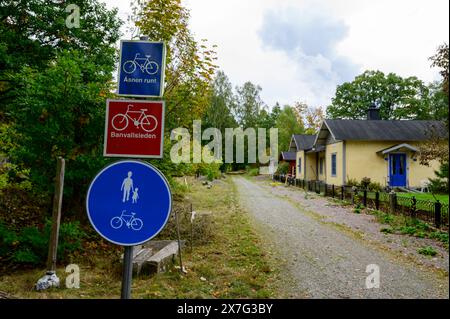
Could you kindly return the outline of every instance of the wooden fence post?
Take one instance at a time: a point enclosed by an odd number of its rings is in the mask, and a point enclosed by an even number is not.
[[[363,206],[366,207],[367,207],[367,189],[364,189],[363,194]]]
[[[345,188],[342,184],[341,189],[341,200],[344,200],[345,196]]]
[[[438,199],[435,203],[435,224],[436,228],[440,228],[441,224],[441,204],[439,200]]]
[[[332,198],[336,197],[335,196],[335,187],[333,183],[332,185]]]
[[[380,204],[380,199],[379,197],[380,195],[378,191],[376,191],[375,196],[375,206],[376,210],[379,210]]]
[[[395,212],[397,205],[397,196],[395,192],[393,191],[392,190],[389,194],[389,198],[390,208],[389,212],[392,214],[395,214]]]
[[[47,264],[47,270],[52,272],[56,272],[57,249],[58,245],[59,233],[61,214],[64,180],[65,166],[65,161],[62,157],[58,157],[57,161],[57,165],[55,183],[55,192],[53,201],[52,216],[52,223],[51,236],[49,242],[49,246]]]
[[[411,201],[412,205],[411,203],[411,216],[414,220],[416,218],[417,202],[416,198],[414,197],[416,196],[412,196]]]

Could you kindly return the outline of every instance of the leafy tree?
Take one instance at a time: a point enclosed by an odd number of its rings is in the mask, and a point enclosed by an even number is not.
[[[206,127],[211,127],[218,128],[223,133],[226,128],[231,128],[236,126],[236,122],[232,114],[232,113],[235,108],[236,98],[233,92],[232,86],[228,78],[223,71],[218,71],[212,85],[209,102],[209,104],[204,116],[204,123]]]
[[[447,138],[443,138],[441,134],[438,132],[436,127],[430,127],[429,134],[429,140],[419,146],[420,163],[428,166],[431,160],[438,160],[440,163],[440,170],[435,172],[437,178],[432,180],[432,190],[441,192],[444,191],[448,193],[448,170],[449,156],[448,133]],[[441,68],[442,82],[437,84],[433,82],[430,86],[432,92],[433,106],[433,111],[437,119],[443,120],[448,131],[449,126],[448,117],[449,106],[448,93],[449,60],[448,45],[443,43],[438,49],[435,55],[430,58],[432,62],[431,67],[437,67]]]
[[[266,128],[267,130],[271,128],[275,128],[277,119],[279,116],[281,112],[281,106],[280,108],[278,101],[275,106],[274,105],[271,111],[269,111],[266,106],[261,110],[258,121],[258,127]]]
[[[337,87],[335,96],[332,100],[332,104],[327,109],[327,118],[365,119],[367,116],[367,109],[371,104],[376,102],[379,106],[381,119],[389,120],[400,119],[431,119],[430,112],[429,89],[422,81],[415,77],[403,78],[393,73],[386,75],[380,71],[366,71],[358,76],[351,82],[347,82]]]
[[[432,62],[431,66],[441,68],[440,73],[442,77],[442,89],[446,95],[447,97],[449,93],[449,47],[447,43],[444,43],[438,47],[437,52],[433,56],[429,58]]]
[[[290,142],[293,134],[300,134],[304,133],[304,129],[303,122],[299,121],[294,108],[288,105],[285,105],[282,110],[277,119],[276,124],[278,131],[279,136],[278,137],[278,142],[279,144],[278,149],[281,151],[288,151]]]
[[[296,113],[298,121],[303,123],[305,130],[305,134],[316,134],[319,129],[321,124],[324,119],[323,109],[319,107],[316,108],[308,106],[306,103],[300,102],[296,102],[294,105],[294,109]]]
[[[233,116],[232,113],[235,108],[236,98],[233,91],[232,85],[226,75],[223,71],[218,71],[212,84],[212,88],[210,91],[209,105],[205,112],[202,125],[204,128],[211,127],[219,129],[222,135],[222,150],[224,150],[225,144],[225,128],[233,128],[237,126],[236,121]],[[226,171],[231,167],[229,163],[224,163],[224,152],[222,152],[222,170]]]
[[[264,103],[260,97],[261,87],[250,82],[246,82],[242,87],[236,87],[237,95],[237,103],[235,111],[235,116],[237,120],[239,125],[243,128],[256,128],[260,112],[264,106]]]
[[[115,10],[108,10],[105,5],[95,0],[77,0],[70,2],[80,7],[80,28],[69,29],[65,23],[68,14],[65,10],[67,3],[59,1],[45,1],[41,0],[19,1],[0,0],[1,4],[0,19],[0,119],[4,122],[0,140],[14,140],[1,147],[1,152],[12,164],[15,172],[29,172],[34,191],[47,195],[48,201],[52,192],[56,156],[64,156],[67,161],[65,195],[72,201],[67,205],[75,211],[82,212],[82,199],[91,176],[106,162],[101,155],[104,120],[104,104],[112,89],[112,73],[115,69],[116,53],[116,43],[119,38],[120,21]]]
[[[109,82],[111,74],[103,74],[103,81],[93,82],[85,81],[87,72],[96,72],[97,65],[78,52],[73,50],[60,53],[48,68],[43,70],[36,70],[26,67],[14,77],[14,82],[21,87],[21,96],[15,99],[14,106],[17,111],[12,114],[15,129],[18,134],[18,145],[10,154],[12,161],[31,168],[30,176],[32,182],[39,190],[50,194],[53,190],[53,180],[55,172],[55,160],[59,155],[67,160],[67,168],[65,182],[65,193],[73,201],[69,204],[76,204],[79,212],[81,211],[81,198],[90,179],[100,167],[106,163],[102,155],[103,132],[104,126],[104,107],[105,99],[111,88]]]
[[[69,14],[65,10],[68,4],[66,1],[26,0],[0,0],[0,119],[5,117],[12,100],[19,94],[20,90],[13,85],[9,76],[18,72],[24,67],[29,67],[38,70],[46,69],[49,63],[63,50],[79,50],[85,58],[94,63],[99,71],[87,73],[85,81],[96,80],[87,76],[96,76],[101,73],[110,74],[115,69],[116,53],[115,44],[119,38],[120,21],[117,17],[117,10],[107,10],[105,5],[96,0],[74,0],[69,3],[79,5],[80,11],[80,28],[67,28],[65,22]]]
[[[193,120],[201,118],[208,105],[212,80],[216,70],[214,62],[216,58],[214,50],[206,45],[205,38],[199,43],[194,38],[189,28],[189,11],[181,5],[181,0],[142,0],[134,2],[132,18],[135,22],[140,34],[148,36],[151,41],[165,41],[167,50],[166,59],[165,89],[166,111],[166,131],[179,127],[190,127]]]

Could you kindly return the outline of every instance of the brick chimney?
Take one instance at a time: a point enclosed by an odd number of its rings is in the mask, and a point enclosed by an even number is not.
[[[380,115],[380,110],[373,102],[368,109],[367,118],[367,120],[381,120]]]

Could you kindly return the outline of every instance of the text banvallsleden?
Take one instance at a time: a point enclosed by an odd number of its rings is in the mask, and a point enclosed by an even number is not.
[[[146,139],[156,139],[157,137],[157,135],[156,134],[144,133],[133,133],[135,132],[127,133],[123,133],[111,132],[110,137],[113,138],[127,138]]]

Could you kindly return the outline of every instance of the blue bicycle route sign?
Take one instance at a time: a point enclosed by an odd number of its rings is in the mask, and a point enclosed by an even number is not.
[[[163,95],[164,83],[165,59],[165,46],[163,42],[156,42],[137,40],[121,40],[120,49],[120,60],[118,76],[118,95],[141,97],[160,97]]]
[[[86,202],[87,215],[94,229],[104,238],[113,243],[124,246],[133,246],[144,243],[158,234],[163,228],[167,222],[171,212],[172,199],[170,187],[164,175],[152,165],[138,160],[123,160],[108,165],[99,172],[92,181],[88,190]]]

